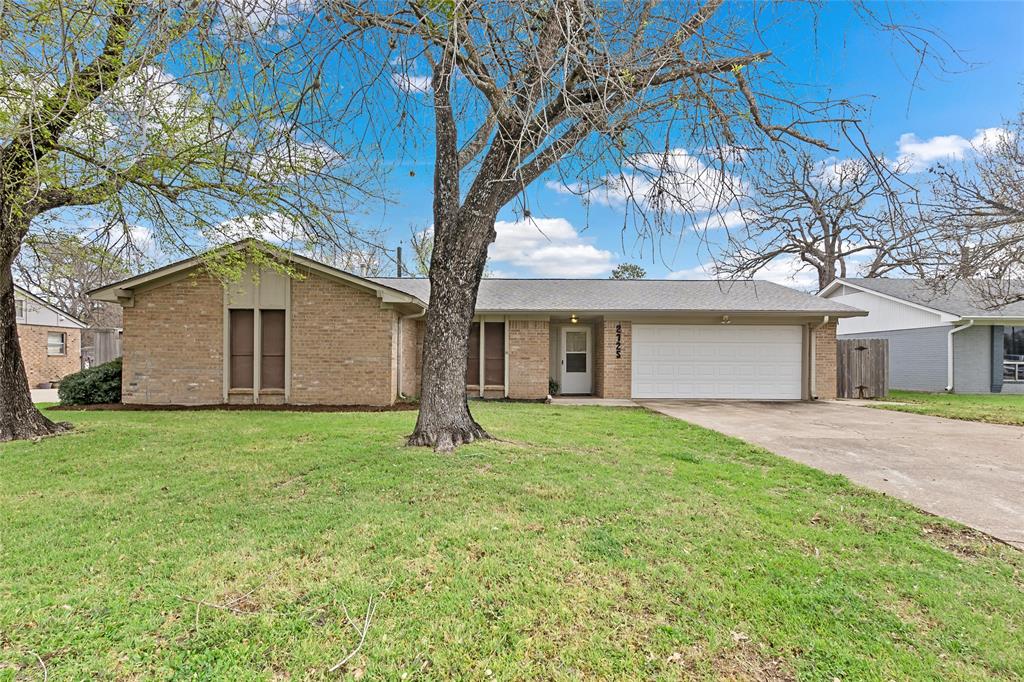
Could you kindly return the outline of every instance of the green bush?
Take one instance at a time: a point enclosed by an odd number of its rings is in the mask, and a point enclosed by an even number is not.
[[[59,384],[58,393],[62,405],[74,405],[108,403],[119,403],[121,399],[122,362],[120,357],[110,362],[64,377]]]

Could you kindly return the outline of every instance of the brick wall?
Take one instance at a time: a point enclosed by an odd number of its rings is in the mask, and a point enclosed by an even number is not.
[[[395,368],[394,350],[397,315],[395,311],[382,309],[377,295],[310,273],[307,279],[292,281],[291,338],[291,402],[302,404],[332,404],[387,405],[394,402]]]
[[[81,369],[81,330],[75,328],[55,327],[17,324],[20,348],[30,388],[36,388],[40,383],[58,380]],[[65,333],[66,354],[59,356],[48,356],[48,332]]]
[[[630,320],[604,320],[597,337],[600,341],[600,348],[595,351],[595,390],[598,397],[611,398],[631,398],[631,336],[632,324]],[[616,325],[621,325],[621,357],[616,358]]]
[[[836,336],[837,322],[831,321],[815,331],[815,344],[816,358],[815,377],[817,398],[824,400],[835,399],[837,394],[837,357]]]
[[[124,308],[122,401],[126,403],[157,404],[207,404],[223,402],[223,289],[219,281],[208,275],[198,275],[135,293],[134,307]]]
[[[603,396],[604,388],[604,367],[605,363],[604,340],[604,325],[603,321],[599,321],[593,325],[593,348],[592,371],[592,394],[599,397]]]
[[[401,392],[408,397],[415,397],[420,393],[422,362],[422,353],[425,325],[422,319],[407,319],[402,322],[401,377]]]
[[[544,399],[548,393],[550,343],[549,323],[545,320],[508,320],[509,384],[509,397],[515,399]]]

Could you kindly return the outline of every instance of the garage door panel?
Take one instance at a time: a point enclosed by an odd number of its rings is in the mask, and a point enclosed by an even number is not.
[[[801,395],[802,367],[802,327],[793,325],[633,325],[633,397],[641,398],[799,399]]]

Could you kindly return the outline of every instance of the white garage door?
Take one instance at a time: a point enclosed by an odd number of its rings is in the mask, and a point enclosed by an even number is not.
[[[800,399],[802,395],[802,327],[789,325],[634,325],[632,331],[632,394],[634,398],[789,399]]]

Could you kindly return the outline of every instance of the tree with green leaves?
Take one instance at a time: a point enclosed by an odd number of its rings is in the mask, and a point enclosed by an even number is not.
[[[33,407],[19,348],[16,325],[12,268],[27,237],[48,225],[74,232],[69,211],[84,211],[101,218],[103,236],[131,246],[141,232],[167,252],[194,252],[208,246],[249,236],[298,241],[344,240],[345,230],[340,210],[373,174],[361,172],[340,144],[339,124],[332,118],[315,116],[316,103],[303,73],[286,54],[270,60],[258,47],[282,28],[274,10],[239,4],[200,1],[85,0],[28,2],[5,2],[0,13],[0,239],[0,441],[49,435],[62,430]]]
[[[644,279],[647,274],[645,269],[638,264],[630,263],[622,263],[615,267],[610,275],[610,279],[625,280],[629,280]]]

